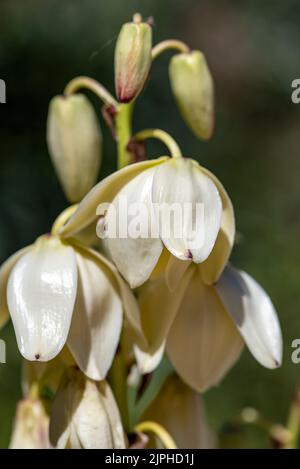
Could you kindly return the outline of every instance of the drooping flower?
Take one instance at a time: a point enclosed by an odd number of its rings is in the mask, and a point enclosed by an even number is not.
[[[253,356],[264,366],[271,369],[280,366],[282,358],[282,340],[280,327],[276,312],[269,297],[253,278],[244,272],[228,265],[215,285],[204,285],[200,266],[190,266],[183,276],[176,291],[170,291],[163,275],[147,282],[139,291],[139,302],[143,329],[149,345],[145,350],[135,347],[136,358],[141,372],[147,373],[153,370],[159,363],[165,350],[177,372],[184,381],[194,389],[202,392],[218,383],[238,358],[245,342]]]
[[[105,242],[112,259],[120,272],[133,288],[140,286],[149,278],[162,254],[164,246],[176,259],[185,260],[185,269],[192,262],[205,266],[205,282],[210,283],[214,282],[222,271],[229,257],[233,242],[235,230],[234,216],[231,202],[223,186],[214,175],[191,159],[162,157],[156,160],[146,161],[128,166],[108,177],[95,186],[79,205],[78,209],[70,220],[61,230],[60,235],[64,238],[68,238],[87,226],[95,220],[97,207],[104,203],[111,203],[104,218],[110,221],[110,211],[114,211],[118,220],[127,227],[133,219],[128,211],[123,210],[120,202],[123,197],[129,207],[133,204],[141,204],[147,208],[149,227],[153,221],[157,224],[158,236],[146,235],[147,236],[107,237]],[[182,208],[189,205],[188,218],[180,225],[182,232],[179,238],[176,233],[179,223],[170,221],[170,217],[164,217],[163,207],[173,207],[174,204]],[[198,231],[192,229],[198,203],[204,207],[203,222]]]
[[[80,371],[75,368],[67,369],[58,391],[53,404],[50,419],[50,440],[54,447],[61,449],[122,449],[126,447],[125,436],[116,402],[108,383],[104,381],[97,383],[85,377]]]
[[[140,420],[148,420],[157,422],[165,428],[174,439],[176,444],[179,449],[187,449],[191,448],[206,449],[211,449],[215,447],[216,443],[216,439],[213,432],[209,427],[206,418],[203,400],[201,395],[193,390],[184,383],[174,374],[168,377],[161,390],[157,396],[142,416]],[[162,448],[158,438],[151,438],[148,447]]]
[[[0,271],[0,309],[3,323],[11,315],[20,352],[27,360],[48,361],[56,357],[66,343],[82,371],[92,379],[99,380],[104,378],[111,365],[119,341],[122,325],[123,309],[129,322],[137,333],[140,326],[138,306],[132,293],[111,262],[94,250],[82,246],[75,242],[65,243],[57,235],[47,235],[39,237],[34,244],[16,253],[3,264]]]

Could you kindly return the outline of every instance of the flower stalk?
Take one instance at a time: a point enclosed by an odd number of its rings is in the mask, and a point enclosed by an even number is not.
[[[180,40],[171,39],[169,40],[165,40],[159,43],[155,46],[153,47],[152,52],[152,61],[156,59],[159,56],[166,51],[173,50],[175,50],[182,53],[188,53],[190,50],[189,46]]]
[[[70,95],[75,93],[81,89],[84,88],[91,91],[99,97],[103,101],[105,105],[112,106],[117,106],[118,104],[114,97],[107,91],[105,87],[96,80],[85,76],[80,76],[73,79],[69,82],[65,88],[64,93],[66,96],[70,96]]]
[[[118,405],[123,425],[126,430],[129,430],[129,418],[128,409],[127,386],[127,377],[126,366],[123,354],[119,351],[116,355],[113,364],[109,373],[109,382],[114,393],[115,398]]]
[[[298,443],[300,432],[300,392],[298,389],[296,396],[292,402],[289,413],[287,424],[287,429],[290,435],[290,438],[282,448],[289,449],[294,449],[298,448]]]
[[[178,158],[182,157],[182,153],[176,141],[166,132],[162,130],[158,129],[146,129],[139,132],[134,135],[133,139],[137,141],[143,141],[151,138],[153,139],[157,139],[164,143],[173,158]]]
[[[132,135],[132,122],[133,102],[126,104],[117,104],[117,111],[115,116],[116,134],[117,143],[118,165],[118,170],[132,163],[133,161],[133,156],[130,152],[127,147]]]
[[[135,426],[135,432],[149,433],[153,433],[156,437],[158,437],[162,444],[164,445],[165,449],[177,449],[176,443],[175,442],[171,435],[169,434],[165,428],[164,428],[159,424],[155,422],[149,421],[145,421]]]

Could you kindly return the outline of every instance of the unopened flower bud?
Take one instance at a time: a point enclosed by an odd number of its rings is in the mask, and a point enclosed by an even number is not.
[[[192,52],[178,54],[172,57],[169,68],[169,72],[172,89],[179,108],[184,119],[196,136],[205,140],[210,138],[212,134],[214,125],[214,91],[213,80],[204,55],[199,51],[192,51]]]
[[[95,111],[86,97],[81,94],[77,94],[68,97],[58,96],[52,99],[49,108],[47,127],[47,138],[48,146],[51,158],[61,184],[68,199],[71,203],[80,201],[92,187],[96,182],[101,161],[101,155],[102,135]]]
[[[132,22],[124,24],[119,34],[116,46],[115,55],[115,84],[117,96],[120,102],[126,103],[136,98],[143,88],[148,76],[151,65],[152,31],[150,25],[144,22]]]
[[[16,415],[14,423],[13,431],[9,447],[12,449],[50,449],[51,447],[48,436],[49,422],[49,418],[40,400],[33,400],[28,398],[23,400],[18,403]]]

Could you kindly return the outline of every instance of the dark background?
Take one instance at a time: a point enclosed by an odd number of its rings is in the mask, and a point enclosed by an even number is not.
[[[199,142],[188,130],[178,114],[170,92],[167,70],[170,53],[156,60],[151,80],[136,106],[135,131],[147,127],[159,127],[171,133],[179,143],[185,155],[195,158],[219,177],[227,189],[235,206],[238,234],[233,256],[234,263],[254,276],[270,294],[278,311],[283,329],[285,349],[282,369],[275,371],[264,370],[245,350],[240,361],[219,386],[206,394],[209,418],[214,428],[231,438],[234,427],[230,425],[244,406],[254,406],[272,421],[284,423],[294,391],[300,383],[300,367],[291,362],[291,340],[300,337],[299,303],[300,297],[300,250],[299,191],[300,169],[299,147],[300,135],[300,105],[291,104],[291,81],[300,76],[300,2],[295,0],[163,0],[111,0],[107,2],[96,0],[0,0],[0,77],[7,83],[7,103],[0,106],[0,262],[50,228],[53,219],[67,204],[48,157],[45,139],[45,128],[49,99],[62,92],[67,81],[79,74],[87,74],[101,81],[109,90],[113,92],[113,57],[115,40],[122,23],[130,19],[135,10],[155,18],[154,35],[155,43],[174,36],[205,52],[215,79],[217,100],[216,132],[210,143]],[[0,334],[0,338],[7,340],[7,365],[0,365],[0,447],[7,447],[16,402],[20,395],[20,356],[17,350],[13,329],[10,323]],[[257,430],[237,430],[235,444],[260,447],[268,446],[266,432]],[[102,177],[117,167],[115,148],[108,131],[104,129],[104,161],[101,172]],[[150,154],[157,156],[164,150],[160,145],[152,143],[149,147]],[[99,111],[99,103],[92,99]]]

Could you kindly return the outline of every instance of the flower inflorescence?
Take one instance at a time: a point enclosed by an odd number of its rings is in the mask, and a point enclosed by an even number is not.
[[[206,140],[212,136],[214,125],[214,84],[205,56],[177,40],[168,40],[152,47],[152,26],[137,15],[122,27],[115,50],[115,98],[96,80],[85,77],[77,77],[66,86],[63,96],[55,97],[50,103],[47,127],[47,139],[50,156],[66,196],[72,204],[55,221],[51,231],[9,258],[0,269],[0,326],[12,319],[19,349],[25,359],[23,376],[24,400],[19,404],[11,447],[103,448],[124,448],[130,445],[129,433],[135,432],[140,446],[151,445],[212,447],[216,442],[206,423],[200,394],[218,383],[238,359],[245,343],[257,360],[267,368],[279,367],[282,355],[282,337],[276,311],[267,294],[252,277],[228,264],[235,237],[235,221],[232,203],[225,189],[217,177],[192,158],[184,158],[176,140],[160,129],[148,129],[132,134],[132,119],[135,100],[141,95],[156,57],[170,48],[177,51],[170,61],[169,74],[172,91],[183,118],[196,136]],[[117,144],[119,169],[95,185],[102,158],[102,134],[95,111],[85,95],[77,93],[82,87],[93,91],[104,102],[104,114]],[[153,374],[167,355],[171,371],[164,377],[162,390],[141,414],[136,411],[144,393],[143,376]],[[137,145],[149,138],[159,138],[167,147],[168,155],[136,162]],[[129,404],[128,389],[134,392],[136,402]],[[178,398],[186,411],[176,404]]]

